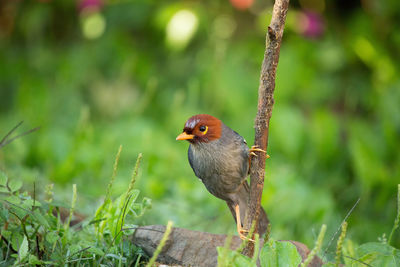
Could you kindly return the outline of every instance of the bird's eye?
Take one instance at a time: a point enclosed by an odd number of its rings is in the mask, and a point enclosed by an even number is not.
[[[204,134],[207,132],[208,128],[209,127],[203,125],[199,127],[199,130]]]

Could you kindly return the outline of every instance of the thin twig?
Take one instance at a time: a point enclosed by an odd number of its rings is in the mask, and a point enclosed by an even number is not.
[[[29,134],[41,128],[39,127],[37,127],[27,131],[12,138],[7,140],[8,137],[24,122],[22,121],[21,121],[12,129],[6,134],[0,142],[0,148],[5,147],[3,146],[7,145],[16,139]]]
[[[41,255],[40,251],[39,238],[37,234],[35,238],[36,244],[36,251],[38,259],[41,260]]]
[[[135,227],[123,228],[122,231],[135,230],[142,230],[151,231],[155,232],[164,233],[165,231],[155,229],[147,228],[144,226],[140,227],[142,226],[139,226]]]
[[[400,184],[398,184],[397,201],[397,212],[396,217],[394,223],[394,225],[389,236],[388,243],[390,246],[392,239],[393,235],[396,230],[399,226],[400,222]]]
[[[275,86],[276,71],[279,59],[280,49],[283,33],[286,16],[289,5],[289,0],[275,0],[271,21],[266,34],[266,47],[260,75],[260,82],[258,90],[258,110],[255,122],[255,146],[267,152],[269,126],[269,122],[271,117],[274,101],[273,97]],[[257,157],[252,157],[251,161],[250,178],[250,186],[249,209],[247,213],[245,224],[245,229],[250,229],[253,220],[258,221],[261,200],[264,183],[266,154],[258,152]],[[254,244],[249,242],[242,253],[250,257],[253,253],[254,249]],[[258,233],[256,228],[255,233]]]
[[[67,257],[67,260],[71,258],[75,255],[83,252],[91,248],[93,246],[90,246],[86,247],[72,254]]]
[[[0,142],[0,145],[4,143],[7,138],[23,123],[23,121],[21,121],[7,133]]]
[[[330,240],[324,252],[324,256],[325,256],[331,245],[336,236],[342,228],[344,223],[347,222],[348,217],[349,217],[358,204],[360,200],[360,198],[358,198],[354,205],[352,207],[346,215],[342,222]]]
[[[72,260],[69,260],[64,263],[71,263],[83,260],[91,260],[94,258],[92,257],[88,257],[86,258],[80,258]]]
[[[352,260],[362,264],[366,266],[373,267],[372,265],[366,263],[361,261],[361,260],[356,259],[350,256],[345,255],[343,256]]]

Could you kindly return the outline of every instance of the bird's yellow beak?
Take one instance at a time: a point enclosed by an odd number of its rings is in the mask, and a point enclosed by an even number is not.
[[[181,134],[177,136],[176,140],[187,140],[195,138],[193,137],[195,136],[191,134],[187,134],[186,132],[185,132],[181,133]]]

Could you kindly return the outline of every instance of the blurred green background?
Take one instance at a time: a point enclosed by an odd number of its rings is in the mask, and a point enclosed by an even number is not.
[[[187,161],[187,143],[175,141],[187,118],[198,113],[209,113],[219,118],[246,138],[249,144],[253,144],[259,73],[264,51],[265,31],[271,16],[272,1],[235,0],[173,1],[139,0],[112,1],[98,0],[56,0],[27,1],[1,0],[0,6],[0,137],[4,135],[21,120],[25,121],[19,132],[41,125],[41,130],[16,141],[0,150],[0,169],[8,173],[10,178],[24,180],[26,190],[33,191],[34,181],[39,195],[43,193],[45,184],[55,183],[55,199],[69,204],[73,182],[78,186],[78,211],[84,214],[93,214],[105,193],[111,175],[114,158],[120,144],[123,149],[116,182],[113,192],[115,197],[125,191],[138,153],[143,152],[143,160],[137,186],[143,195],[153,199],[153,208],[137,223],[148,224],[165,224],[167,220],[173,220],[176,226],[216,233],[235,233],[235,224],[224,202],[211,196],[193,173]],[[396,212],[396,186],[400,181],[400,2],[396,0],[372,1],[299,0],[291,2],[278,66],[274,108],[271,123],[265,187],[262,203],[272,222],[272,233],[275,238],[298,240],[312,247],[321,223],[328,224],[328,241],[359,197],[361,201],[349,218],[349,238],[358,243],[377,240],[390,232]],[[400,246],[400,236],[397,232],[395,245]]]

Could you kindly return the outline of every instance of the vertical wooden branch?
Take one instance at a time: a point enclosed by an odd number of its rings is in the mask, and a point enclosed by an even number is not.
[[[255,122],[255,146],[267,151],[269,127],[269,122],[271,117],[274,100],[273,95],[275,87],[276,68],[278,64],[280,49],[284,27],[287,12],[289,4],[289,0],[276,0],[274,4],[272,18],[266,34],[266,47],[260,77],[260,82],[258,92],[258,110]],[[246,216],[245,229],[250,229],[253,220],[258,221],[260,210],[260,205],[264,183],[266,154],[257,152],[257,157],[252,157],[251,161],[250,178],[250,188],[249,209]],[[251,256],[254,250],[253,243],[249,242],[243,252],[246,255]]]

